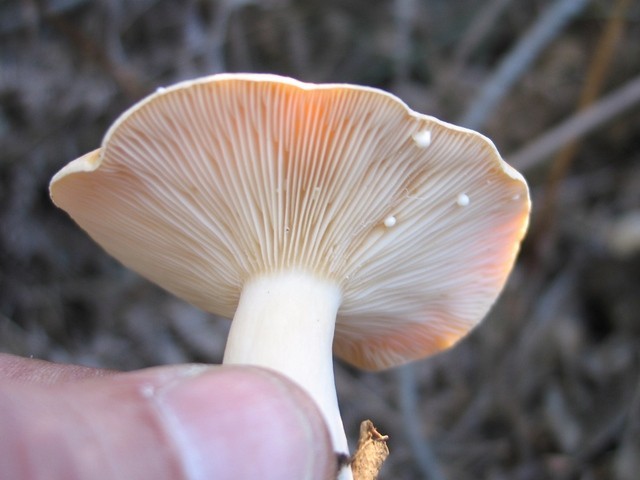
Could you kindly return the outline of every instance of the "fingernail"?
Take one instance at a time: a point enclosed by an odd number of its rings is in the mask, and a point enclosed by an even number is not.
[[[228,368],[212,370],[190,378],[183,378],[160,390],[157,397],[170,434],[175,442],[182,460],[186,477],[190,480],[231,479],[259,478],[264,479],[303,479],[324,478],[318,476],[328,455],[328,435],[322,421],[307,397],[276,376],[258,369]]]

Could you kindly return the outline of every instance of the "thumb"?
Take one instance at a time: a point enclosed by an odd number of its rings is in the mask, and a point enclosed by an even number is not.
[[[19,480],[62,479],[182,479],[187,480],[214,479],[331,479],[335,464],[327,430],[315,405],[299,388],[277,374],[259,368],[182,366],[158,368],[53,385],[40,385],[11,380],[0,384],[0,470],[8,478]]]

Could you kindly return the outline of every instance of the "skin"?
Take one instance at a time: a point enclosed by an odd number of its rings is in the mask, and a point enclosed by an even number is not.
[[[15,480],[132,479],[182,480],[259,478],[264,479],[335,479],[336,462],[327,428],[315,404],[300,388],[276,373],[255,367],[209,367],[189,365],[154,368],[128,373],[57,364],[0,354],[0,473]]]

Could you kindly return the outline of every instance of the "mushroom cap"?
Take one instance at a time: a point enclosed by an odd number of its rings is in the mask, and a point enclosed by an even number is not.
[[[251,74],[222,74],[180,83],[154,93],[125,112],[107,132],[101,147],[68,164],[51,179],[51,197],[111,255],[152,281],[185,300],[215,314],[232,318],[244,283],[255,276],[282,271],[299,270],[338,283],[342,293],[334,341],[334,354],[364,369],[382,369],[423,357],[452,345],[483,318],[501,291],[513,264],[528,223],[530,204],[526,180],[502,160],[492,142],[482,135],[415,112],[391,94],[372,88],[340,84],[315,85],[273,75]]]

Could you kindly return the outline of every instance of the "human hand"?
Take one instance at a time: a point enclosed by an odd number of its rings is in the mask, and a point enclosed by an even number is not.
[[[291,382],[270,371],[251,367],[209,367],[194,365],[161,367],[125,373],[56,364],[0,354],[0,478],[13,480],[128,479],[180,480],[267,479],[334,479],[336,463],[327,429],[317,408],[310,398]]]

